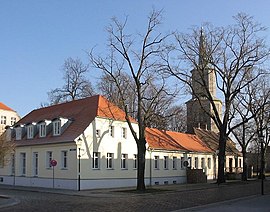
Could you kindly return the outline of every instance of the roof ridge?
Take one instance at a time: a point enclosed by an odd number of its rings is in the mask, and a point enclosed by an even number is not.
[[[16,111],[4,104],[5,103],[0,102],[0,109],[6,110],[13,111],[15,112]]]

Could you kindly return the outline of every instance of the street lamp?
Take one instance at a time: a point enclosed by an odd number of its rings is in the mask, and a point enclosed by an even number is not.
[[[80,181],[81,181],[80,177],[81,173],[80,174],[81,170],[81,155],[80,153],[81,149],[81,145],[82,139],[79,137],[76,143],[77,143],[78,149],[78,190],[79,192],[81,187],[80,185]]]
[[[264,137],[262,131],[259,136],[259,141],[261,145],[261,167],[260,171],[261,183],[261,195],[264,195],[264,144],[263,146],[264,142]]]

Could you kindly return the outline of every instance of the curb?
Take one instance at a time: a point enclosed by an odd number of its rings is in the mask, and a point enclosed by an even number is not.
[[[13,197],[2,195],[0,195],[0,209],[16,205],[20,203],[20,200],[12,198]]]

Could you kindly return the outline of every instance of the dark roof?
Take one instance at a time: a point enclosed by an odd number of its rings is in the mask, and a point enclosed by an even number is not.
[[[197,136],[211,149],[214,151],[218,150],[219,144],[219,134],[215,132],[206,130],[205,129],[195,128],[194,127],[194,131]],[[240,153],[236,147],[235,143],[229,138],[227,141],[226,146],[226,154],[239,155]]]
[[[55,105],[34,110],[21,119],[17,124],[18,125],[32,123],[34,122],[37,123],[44,120],[53,120],[57,118],[63,118],[68,119],[70,123],[66,125],[67,127],[60,136],[53,136],[50,130],[45,138],[40,138],[37,133],[33,139],[27,139],[25,134],[22,140],[16,140],[15,142],[17,146],[26,145],[32,145],[45,144],[58,143],[73,142],[78,136],[84,132],[84,131],[96,117],[110,118],[114,120],[125,121],[125,113],[119,108],[110,102],[100,95],[90,97],[65,103]],[[136,120],[130,119],[134,122]]]

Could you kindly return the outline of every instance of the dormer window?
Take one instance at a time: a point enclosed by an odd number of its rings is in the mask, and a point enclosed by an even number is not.
[[[23,125],[19,125],[15,127],[16,139],[17,140],[21,140],[22,139],[23,129]]]
[[[34,126],[32,125],[28,125],[27,128],[27,139],[32,139],[34,136]]]
[[[61,121],[59,120],[55,120],[53,123],[53,135],[56,136],[61,134]]]
[[[39,124],[39,137],[46,137],[46,124],[47,123],[43,122]]]

